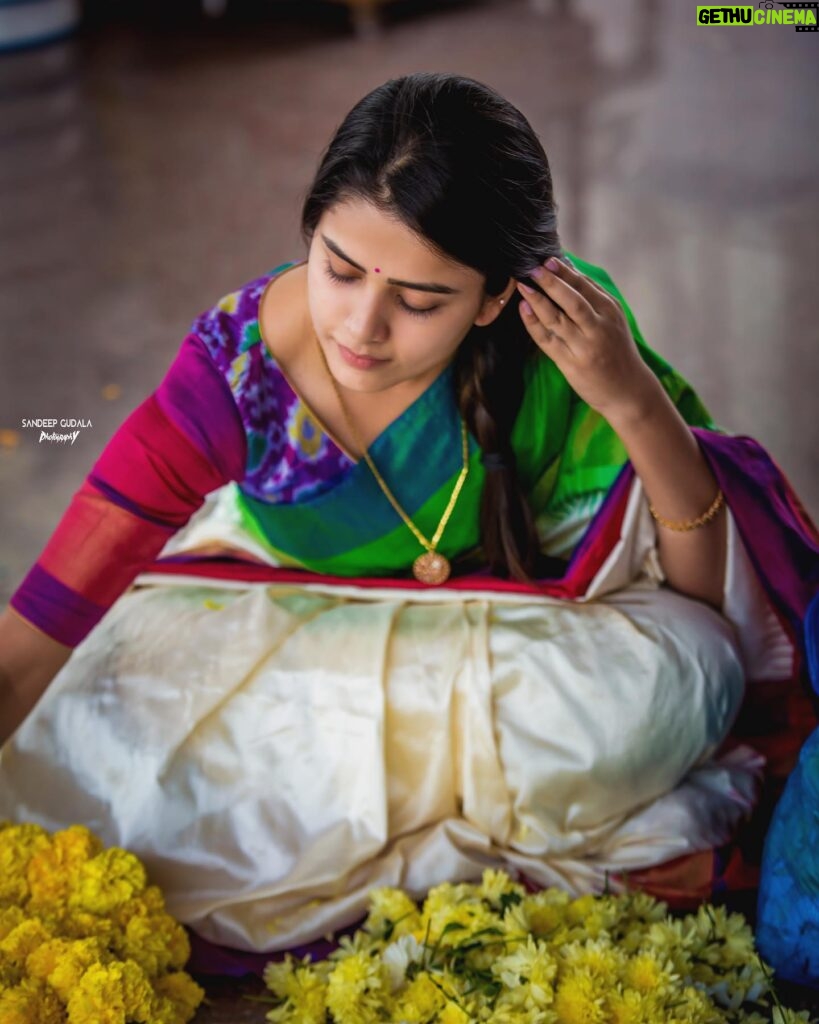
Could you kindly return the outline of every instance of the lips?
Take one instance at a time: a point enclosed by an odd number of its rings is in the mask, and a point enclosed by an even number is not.
[[[375,357],[369,355],[365,353],[359,353],[349,349],[346,349],[347,352],[352,355],[356,358],[362,359],[366,359],[372,361],[383,361],[381,358]]]
[[[337,343],[340,352],[345,361],[359,368],[369,368],[386,362],[390,360],[376,358],[371,356],[361,355],[338,343]]]

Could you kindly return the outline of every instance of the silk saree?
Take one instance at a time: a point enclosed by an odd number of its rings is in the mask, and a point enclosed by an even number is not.
[[[11,605],[32,623],[75,647],[72,655],[28,720],[0,752],[0,815],[58,828],[77,821],[142,857],[172,912],[213,948],[269,953],[317,940],[360,919],[372,886],[396,885],[421,895],[435,883],[477,878],[487,864],[521,873],[535,885],[557,884],[578,893],[640,880],[660,894],[701,895],[715,883],[714,860],[754,809],[765,767],[765,742],[746,742],[748,708],[792,716],[800,708],[798,623],[816,583],[816,532],[778,468],[755,442],[720,433],[690,386],[645,344],[629,308],[605,272],[573,256],[572,261],[620,299],[641,352],[692,427],[727,497],[728,554],[722,610],[717,611],[666,588],[646,499],[615,434],[571,390],[549,359],[532,360],[512,442],[551,572],[531,585],[493,578],[482,566],[476,516],[484,477],[479,446],[470,435],[470,473],[439,548],[453,562],[453,577],[430,588],[407,574],[419,546],[379,489],[366,464],[346,458],[291,387],[260,337],[257,306],[278,270],[225,297],[198,320],[164,383],[107,448]],[[448,369],[371,446],[370,455],[422,532],[438,522],[460,468],[459,419]],[[796,747],[794,721],[786,720],[776,735]]]

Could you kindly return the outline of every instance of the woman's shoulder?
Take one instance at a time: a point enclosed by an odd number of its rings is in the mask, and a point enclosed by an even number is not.
[[[297,260],[288,261],[224,294],[212,305],[198,315],[190,325],[190,332],[199,337],[218,367],[226,372],[255,347],[260,345],[262,339],[259,326],[259,311],[261,299],[268,284],[283,271],[296,264]]]

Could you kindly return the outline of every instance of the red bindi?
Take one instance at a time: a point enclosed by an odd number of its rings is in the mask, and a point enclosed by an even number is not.
[[[374,272],[379,273],[380,273],[380,268],[374,268]]]

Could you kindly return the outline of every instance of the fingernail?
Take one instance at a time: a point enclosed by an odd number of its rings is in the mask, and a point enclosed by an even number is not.
[[[536,278],[543,275],[543,266],[537,266],[527,272],[527,276],[531,278]]]
[[[559,262],[555,257],[550,257],[546,262],[546,267],[553,272],[557,271],[559,267]]]
[[[524,315],[532,315],[532,309],[528,302],[523,299],[520,303],[520,307]]]
[[[531,287],[522,282],[517,282],[521,290],[528,294],[534,294],[535,290]]]

